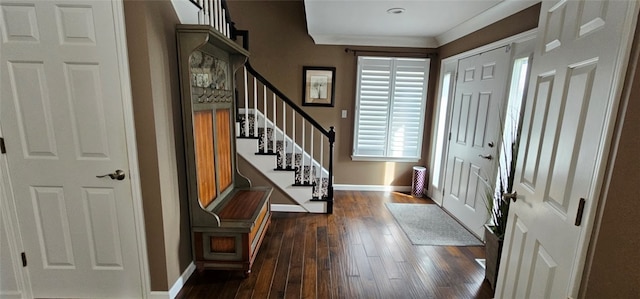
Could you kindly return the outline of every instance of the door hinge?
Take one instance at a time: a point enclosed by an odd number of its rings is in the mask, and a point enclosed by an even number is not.
[[[449,132],[448,137],[449,142],[451,139],[451,132]]]
[[[6,152],[6,150],[4,138],[0,138],[0,153],[5,154]]]
[[[22,263],[23,267],[26,267],[27,265],[27,260],[25,252],[22,252],[21,255]]]
[[[575,226],[580,226],[581,224],[582,219],[584,210],[585,203],[585,199],[584,198],[580,198],[580,200],[578,208],[575,222]]]

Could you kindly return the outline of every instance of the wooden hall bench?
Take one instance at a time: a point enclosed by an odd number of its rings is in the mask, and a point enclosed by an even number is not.
[[[251,271],[251,267],[271,220],[270,196],[272,191],[272,187],[252,187],[250,181],[238,172],[236,163],[235,124],[235,102],[233,70],[244,63],[249,53],[225,36],[214,30],[208,25],[178,25],[176,30],[177,34],[180,77],[183,128],[187,174],[193,256],[198,270],[211,269],[241,270],[248,275]]]

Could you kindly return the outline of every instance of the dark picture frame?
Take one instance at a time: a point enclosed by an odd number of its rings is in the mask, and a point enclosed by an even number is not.
[[[302,106],[317,106],[334,107],[335,101],[335,75],[336,67],[325,67],[303,66],[303,83]]]

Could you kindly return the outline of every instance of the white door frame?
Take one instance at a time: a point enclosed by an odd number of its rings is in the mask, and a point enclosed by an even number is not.
[[[446,58],[441,61],[439,72],[439,79],[437,87],[438,88],[435,106],[433,114],[433,126],[431,142],[433,145],[430,152],[431,156],[429,166],[430,180],[429,193],[428,194],[438,205],[443,206],[443,189],[446,170],[446,162],[448,157],[449,147],[448,141],[443,143],[442,157],[435,157],[435,147],[438,127],[438,110],[441,106],[443,72],[442,70],[453,67],[455,76],[459,60],[498,48],[530,40],[535,38],[537,33],[537,28],[535,28],[503,39],[459,54]],[[456,88],[456,80],[455,77],[451,79],[451,86],[448,100],[449,102],[445,125],[445,135],[448,135],[450,128],[450,124],[452,117],[451,113],[452,103]],[[434,168],[436,159],[442,159],[441,169],[439,171]],[[433,178],[436,174],[440,175],[438,187],[433,184]],[[513,56],[510,60],[509,74],[512,73]],[[504,96],[508,96],[507,92]],[[510,75],[507,79],[510,80]]]
[[[137,238],[138,258],[140,263],[141,287],[142,297],[146,298],[150,296],[150,275],[149,270],[141,187],[134,118],[127,43],[126,36],[123,0],[111,0],[114,19],[119,73],[123,108],[123,112],[129,169],[128,175],[130,177],[136,240]],[[12,256],[17,259],[24,250],[19,229],[19,224],[15,208],[12,204],[15,200],[11,186],[8,182],[8,168],[6,155],[0,155],[0,204],[8,209],[1,211],[7,216],[5,222],[9,222],[9,231],[8,238]],[[22,267],[18,267],[16,274],[19,287],[22,286],[22,297],[27,298],[33,298],[28,270]],[[0,136],[3,136],[1,131]]]

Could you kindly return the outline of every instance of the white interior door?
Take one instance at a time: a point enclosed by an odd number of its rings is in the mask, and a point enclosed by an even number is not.
[[[443,207],[466,226],[470,230],[479,237],[483,237],[483,226],[487,221],[489,214],[484,198],[487,189],[486,185],[482,180],[488,181],[496,175],[496,161],[500,138],[500,120],[506,101],[505,96],[509,67],[510,55],[506,46],[459,60],[456,88],[452,111],[444,191]]]
[[[4,1],[0,1],[0,21],[2,35],[0,121],[7,148],[8,179],[12,188],[22,243],[25,250],[33,297],[140,297],[142,292],[141,275],[138,254],[123,112],[123,101],[118,52],[116,34],[114,14],[115,5],[110,1]],[[126,177],[122,180],[95,176],[112,173],[117,169],[123,170]]]
[[[496,298],[576,298],[593,214],[598,199],[603,167],[614,118],[632,30],[638,13],[635,1],[545,1],[542,5],[537,45],[534,56],[529,89],[526,104],[514,188],[518,193],[517,201],[511,205],[496,292]],[[581,201],[585,204],[582,224],[576,221]]]

